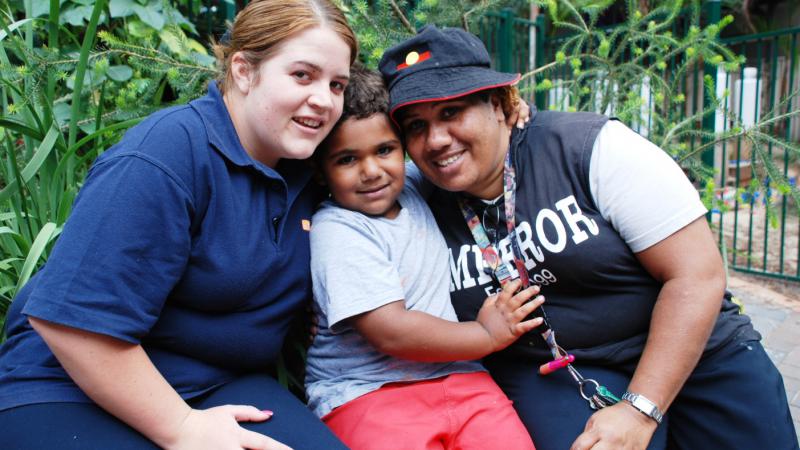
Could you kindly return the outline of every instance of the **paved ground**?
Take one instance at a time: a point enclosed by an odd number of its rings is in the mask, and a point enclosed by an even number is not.
[[[745,311],[752,319],[755,327],[763,336],[763,345],[783,376],[792,415],[798,436],[800,436],[800,283],[781,283],[731,272],[729,279],[729,289],[744,303]]]

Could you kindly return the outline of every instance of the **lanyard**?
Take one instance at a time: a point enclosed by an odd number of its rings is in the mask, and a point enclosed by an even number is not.
[[[591,408],[597,410],[621,401],[613,393],[593,379],[586,379],[570,364],[575,358],[557,344],[554,330],[550,324],[543,306],[540,306],[534,314],[538,313],[543,319],[542,325],[537,329],[550,350],[553,360],[539,367],[540,374],[544,375],[558,369],[565,367],[578,385],[580,395],[588,402]],[[506,154],[504,166],[503,189],[504,209],[508,234],[507,238],[511,244],[514,265],[525,289],[532,284],[524,264],[523,254],[520,249],[516,234],[515,213],[516,191],[516,176],[512,158],[512,151],[510,147]],[[475,241],[481,250],[484,262],[499,283],[504,286],[513,279],[505,263],[503,263],[495,246],[491,243],[483,226],[477,215],[466,199],[460,196],[459,205],[465,220]],[[587,393],[587,385],[594,393]]]

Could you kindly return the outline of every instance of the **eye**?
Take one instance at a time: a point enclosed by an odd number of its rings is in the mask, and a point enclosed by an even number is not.
[[[299,70],[292,73],[292,76],[298,80],[303,81],[307,81],[311,79],[311,76],[309,72],[301,70]]]
[[[382,146],[377,149],[377,154],[383,156],[391,154],[395,149],[394,146],[388,145],[384,145],[386,146]]]
[[[346,83],[345,83],[338,81],[334,81],[330,83],[331,89],[331,90],[336,93],[343,93],[346,88]]]
[[[403,125],[403,129],[406,135],[412,135],[420,132],[424,129],[425,123],[423,120],[415,119],[407,122]]]
[[[349,155],[345,156],[343,156],[336,159],[335,162],[336,165],[348,165],[354,162],[356,157]]]
[[[450,106],[443,108],[441,111],[441,117],[445,119],[449,119],[455,117],[458,113],[460,110],[460,108],[456,106]]]

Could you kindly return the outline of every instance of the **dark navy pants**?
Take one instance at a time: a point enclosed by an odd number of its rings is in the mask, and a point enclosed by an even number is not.
[[[23,406],[0,412],[0,449],[114,449],[125,450],[158,449],[153,443],[137,432],[93,404],[69,403],[49,403]],[[347,449],[302,402],[267,375],[253,375],[243,377],[221,387],[199,399],[188,401],[193,408],[202,409],[228,404],[243,404],[271,410],[275,413],[271,419],[259,423],[241,422],[242,427],[267,435],[295,449]]]
[[[798,443],[788,405],[782,378],[759,342],[734,340],[703,358],[668,411],[662,423],[657,429],[648,449],[723,450],[771,450],[798,449]],[[592,411],[580,396],[575,383],[565,369],[546,376],[538,375],[536,366],[521,359],[496,358],[486,361],[487,367],[494,378],[510,398],[529,431],[538,450],[567,450],[582,431]],[[631,376],[633,367],[617,370],[607,367],[590,366],[577,361],[576,366],[585,378],[595,379],[618,396],[625,392]]]

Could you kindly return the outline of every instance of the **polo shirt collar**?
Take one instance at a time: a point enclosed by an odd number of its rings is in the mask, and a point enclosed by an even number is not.
[[[303,161],[295,161],[281,160],[275,169],[271,168],[260,162],[253,159],[242,146],[216,81],[212,81],[209,85],[207,95],[191,102],[191,106],[198,112],[205,125],[209,142],[220,154],[234,164],[241,167],[250,167],[270,178],[279,178],[287,182],[290,191],[294,190],[292,185],[299,187],[308,182],[311,177],[311,170]]]
[[[253,166],[255,161],[247,154],[240,142],[229,113],[224,103],[222,95],[218,88],[216,81],[212,81],[209,85],[207,95],[191,102],[190,105],[198,112],[204,123],[210,144],[218,150],[226,159],[239,166]]]

